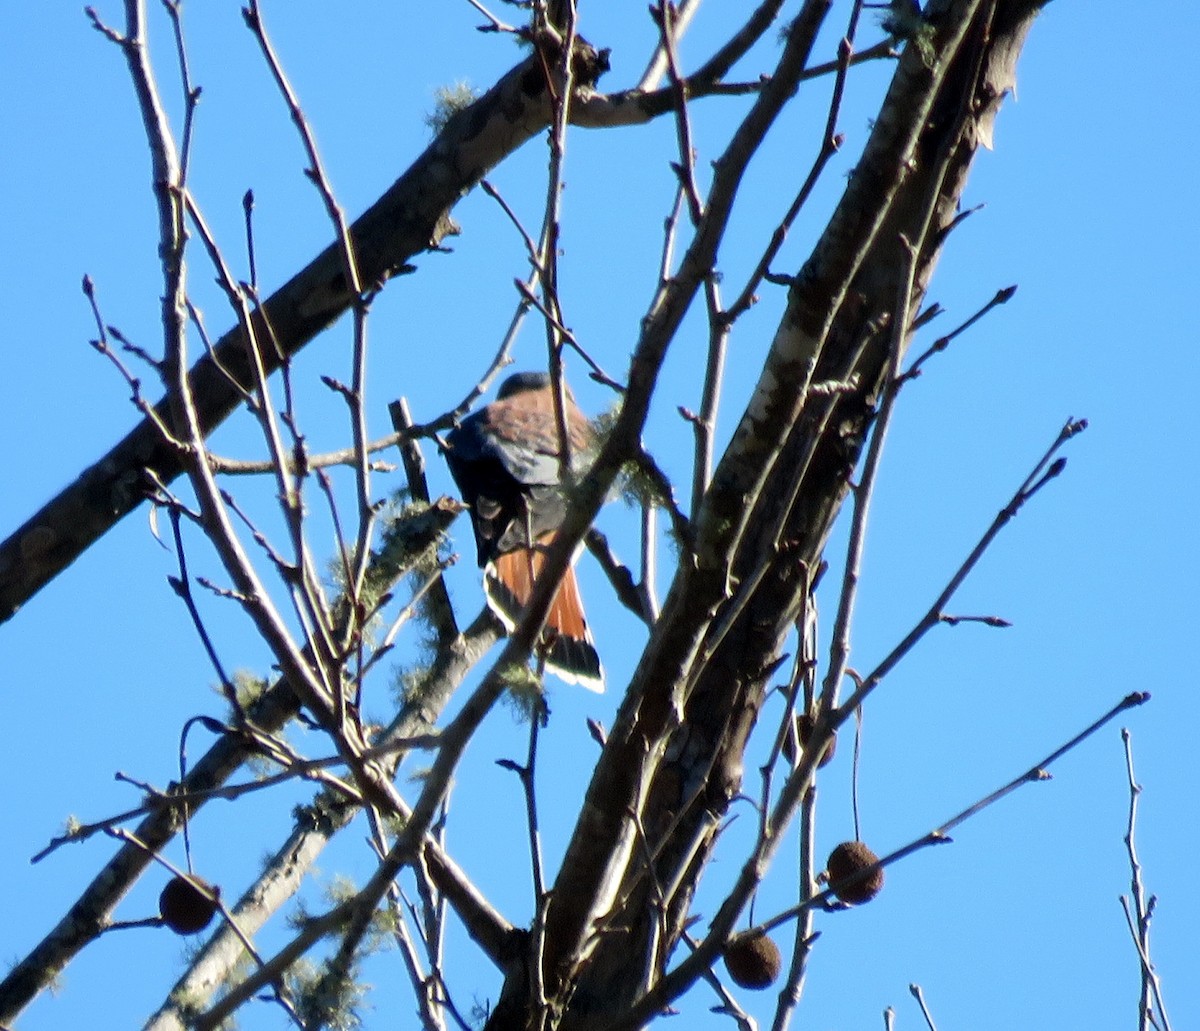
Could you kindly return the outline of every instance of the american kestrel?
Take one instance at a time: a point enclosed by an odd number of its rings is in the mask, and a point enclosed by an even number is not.
[[[544,562],[544,550],[553,540],[567,510],[561,475],[560,445],[550,379],[545,373],[522,372],[505,379],[495,401],[469,417],[447,436],[446,459],[470,512],[488,605],[510,632],[516,626]],[[545,623],[549,641],[545,665],[563,679],[597,691],[603,690],[603,669],[584,615],[573,566],[565,573]],[[587,456],[593,444],[592,429],[566,390],[566,422],[573,459]]]

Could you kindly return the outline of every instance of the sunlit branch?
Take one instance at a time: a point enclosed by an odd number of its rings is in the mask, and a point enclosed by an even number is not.
[[[916,1000],[918,1004],[929,1031],[937,1031],[932,1015],[927,1005],[920,985],[914,983],[909,986],[910,992]]]
[[[1165,1009],[1160,979],[1150,957],[1149,931],[1157,899],[1153,895],[1147,900],[1141,874],[1142,870],[1135,843],[1135,835],[1138,801],[1142,789],[1135,779],[1131,734],[1127,728],[1122,728],[1121,733],[1125,754],[1129,799],[1127,827],[1124,839],[1130,867],[1131,895],[1120,899],[1132,940],[1139,958],[1141,985],[1139,996],[1139,1031],[1151,1031],[1157,1027],[1161,1031],[1171,1031],[1171,1025]]]
[[[841,708],[845,711],[851,711],[862,703],[881,681],[932,627],[940,624],[945,607],[997,536],[1027,502],[1064,470],[1066,459],[1054,457],[1063,445],[1087,427],[1087,421],[1070,419],[1063,427],[1050,447],[1005,506],[998,514],[925,615],[901,642],[862,681]]]
[[[1015,285],[1000,290],[978,311],[951,332],[935,340],[931,346],[916,359],[903,374],[902,379],[906,381],[920,376],[924,365],[931,357],[945,350],[954,339],[972,326],[990,312],[993,308],[1006,303],[1015,295],[1017,288]]]
[[[885,442],[898,394],[898,377],[905,344],[918,250],[910,240],[901,238],[902,250],[905,262],[892,321],[892,332],[879,412],[876,418],[859,483],[853,494],[853,509],[841,590],[831,638],[830,656],[821,694],[821,708],[830,709],[836,705],[839,687],[846,674],[850,648],[850,630],[860,575],[869,510]]]

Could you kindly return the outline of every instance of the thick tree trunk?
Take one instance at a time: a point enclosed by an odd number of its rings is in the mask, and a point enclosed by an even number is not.
[[[793,287],[773,353],[781,351],[789,334],[810,338],[817,367],[773,384],[778,394],[798,396],[803,383],[859,377],[854,392],[832,397],[813,394],[792,418],[777,459],[765,448],[753,494],[714,499],[728,521],[748,502],[751,511],[734,553],[730,584],[752,584],[750,597],[721,597],[725,569],[688,568],[682,567],[593,782],[550,907],[543,970],[551,993],[548,1013],[528,997],[528,967],[511,974],[489,1028],[552,1026],[576,1029],[607,1027],[628,1011],[662,973],[689,917],[691,899],[715,844],[717,830],[742,782],[742,755],[782,648],[801,609],[866,438],[888,362],[889,323],[906,279],[907,262],[900,234],[918,248],[910,312],[919,305],[954,217],[978,144],[989,139],[994,112],[1012,84],[1016,58],[1040,1],[998,0],[987,3],[933,3],[930,14],[940,54],[957,17],[964,18],[943,75],[925,66],[915,47],[908,48],[874,134],[889,139],[894,182],[882,175],[866,185],[884,199],[873,227],[855,193],[882,165],[870,164],[871,146],[846,194],[853,211],[839,212]],[[692,636],[683,626],[719,627],[731,606],[742,606],[706,662],[702,636],[672,683],[661,678],[673,635]],[[602,929],[577,922],[596,918],[598,895],[621,901],[602,913]],[[921,83],[933,83],[924,107],[899,105],[920,92]],[[648,848],[656,855],[650,876],[643,858]],[[842,255],[862,254],[851,266]]]

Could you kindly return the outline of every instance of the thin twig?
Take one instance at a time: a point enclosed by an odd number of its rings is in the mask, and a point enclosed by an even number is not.
[[[676,13],[673,5],[666,0],[659,0],[658,5],[650,10],[660,33],[660,46],[666,57],[669,79],[674,97],[676,130],[678,138],[679,160],[673,167],[679,177],[693,227],[699,223],[703,215],[703,207],[695,174],[696,154],[688,108],[688,88],[680,70],[676,48]]]
[[[476,28],[482,32],[497,32],[518,33],[519,30],[502,21],[493,14],[478,0],[468,0],[468,3],[488,19],[488,24]]]
[[[642,585],[636,583],[630,569],[619,560],[613,551],[605,534],[593,527],[588,530],[585,539],[585,544],[592,556],[601,567],[621,604],[649,625],[653,622],[650,614],[644,604]]]
[[[247,254],[247,262],[249,273],[249,282],[252,289],[257,293],[258,285],[257,265],[255,252],[253,216],[254,200],[254,191],[248,188],[243,197],[243,208]]]
[[[803,609],[797,620],[799,647],[785,714],[785,730],[796,735],[794,712],[798,703],[802,703],[805,713],[812,714],[816,693],[816,669],[818,616],[812,579],[810,575]],[[794,934],[792,957],[784,985],[780,990],[771,1031],[786,1031],[802,996],[808,969],[808,962],[817,934],[814,929],[815,910],[810,906],[799,913]],[[817,786],[814,782],[803,795],[798,823],[799,848],[797,876],[798,905],[806,905],[817,891],[816,836]],[[797,759],[802,754],[798,733],[795,742]],[[764,819],[768,801],[764,796]]]
[[[641,578],[637,589],[642,608],[647,623],[652,626],[657,620],[659,615],[659,606],[656,586],[657,574],[658,524],[656,515],[657,505],[648,499],[643,498],[641,503],[640,552]]]
[[[354,567],[347,588],[353,600],[357,600],[363,585],[377,510],[370,498],[370,471],[366,456],[368,443],[366,420],[366,323],[371,297],[364,289],[348,221],[335,195],[317,148],[314,135],[264,26],[258,0],[249,0],[249,6],[243,9],[244,20],[257,41],[302,141],[309,164],[307,174],[317,188],[334,229],[336,242],[341,256],[346,285],[353,297],[353,374],[351,391],[345,395],[350,412],[354,445],[357,456],[355,480],[359,512],[358,526],[354,550]]]
[[[36,864],[64,845],[82,842],[117,825],[139,817],[161,813],[173,806],[191,809],[215,799],[230,801],[298,779],[319,780],[312,774],[346,764],[346,758],[340,755],[310,759],[288,758],[276,752],[261,755],[284,767],[280,772],[259,777],[251,781],[199,789],[163,791],[118,772],[117,779],[135,784],[149,796],[143,804],[91,823],[73,825],[69,831],[54,838],[40,851],[31,857],[30,862]],[[393,738],[364,750],[361,755],[364,760],[388,759],[413,750],[432,750],[439,746],[437,734],[416,734]],[[345,785],[340,784],[341,793],[356,797]],[[195,717],[207,723],[208,718]],[[324,779],[326,785],[335,783]]]
[[[143,416],[152,422],[164,440],[182,451],[185,447],[175,436],[162,419],[157,410],[142,394],[141,382],[115,352],[108,340],[110,328],[103,320],[95,294],[95,285],[90,276],[84,275],[82,282],[82,289],[89,303],[97,328],[97,337],[88,342],[100,354],[109,359],[125,381],[130,390],[132,403]],[[161,374],[161,363],[155,363],[156,367]]]
[[[923,1016],[930,1031],[937,1031],[932,1015],[925,1001],[921,986],[913,982],[909,987],[910,992],[916,1000],[921,1010]]]
[[[168,582],[177,596],[183,601],[207,656],[218,678],[223,694],[236,713],[241,716],[241,709],[233,682],[221,661],[212,638],[200,614],[191,589],[191,581],[182,534],[179,508],[169,504],[167,510],[172,532],[179,572],[177,577],[168,576]]]
[[[881,402],[864,462],[862,475],[853,495],[853,510],[839,602],[832,633],[829,662],[822,688],[821,709],[831,709],[836,706],[839,687],[847,671],[850,652],[850,631],[861,569],[870,504],[874,491],[884,445],[898,394],[898,378],[905,342],[918,255],[918,249],[907,238],[900,236],[904,264],[897,295]]]
[[[199,883],[197,879],[186,874],[167,859],[140,840],[135,834],[120,828],[111,828],[105,832],[111,837],[141,850],[157,863],[169,870],[174,877],[188,879],[196,889],[221,912],[223,919],[240,941],[246,953],[261,967],[263,962],[251,939],[239,925],[223,901],[218,890],[210,889]],[[303,1031],[304,1026],[295,1012],[283,997],[277,993],[276,997],[295,1024]]]
[[[1072,738],[1004,785],[973,803],[932,830],[882,858],[878,862],[854,875],[856,879],[866,878],[873,871],[883,869],[919,850],[934,845],[952,843],[950,832],[960,825],[1026,784],[1042,782],[1051,779],[1048,768],[1122,713],[1150,701],[1150,695],[1145,692],[1134,692],[1126,697]],[[836,895],[837,884],[830,886],[806,902],[783,912],[752,929],[765,933],[795,917],[806,908],[827,903]]]
[[[180,81],[184,102],[184,117],[181,135],[179,187],[184,188],[187,179],[194,127],[195,112],[201,95],[201,88],[193,85],[191,77],[185,37],[182,21],[182,0],[161,0],[171,22],[176,51]]]
[[[851,790],[853,820],[855,841],[863,841],[863,836],[861,828],[859,798],[861,749],[864,717],[863,710],[860,706],[854,710],[855,722],[852,759]]]
[[[674,263],[674,254],[680,218],[684,207],[685,200],[683,184],[679,183],[676,189],[675,197],[671,210],[663,220],[663,242],[660,259],[658,283],[660,288],[671,279]]]
[[[567,135],[574,95],[574,61],[576,42],[576,0],[566,0],[558,6],[561,24],[551,25],[545,2],[534,2],[533,32],[535,40],[556,41],[556,61],[551,69],[546,47],[539,51],[552,103],[552,116],[548,134],[549,157],[543,222],[537,249],[537,264],[542,270],[542,300],[553,408],[558,442],[558,456],[564,479],[568,479],[573,468],[571,440],[567,421],[565,386],[562,373],[562,352],[565,339],[574,339],[566,329],[559,291],[558,266],[564,167]]]
[[[934,341],[932,345],[916,359],[902,375],[902,380],[906,381],[919,377],[922,373],[924,364],[935,355],[945,350],[951,342],[985,316],[993,309],[1008,302],[1016,294],[1017,286],[1013,285],[1000,290],[982,307],[958,327]]]
[[[1171,1026],[1165,1010],[1160,980],[1150,958],[1149,932],[1156,901],[1154,895],[1147,900],[1141,874],[1141,865],[1136,848],[1135,835],[1138,800],[1142,789],[1135,779],[1131,734],[1127,728],[1122,728],[1121,733],[1124,748],[1129,795],[1128,821],[1124,839],[1130,867],[1132,912],[1129,899],[1124,896],[1120,899],[1139,960],[1141,987],[1139,994],[1139,1031],[1147,1031],[1160,1026],[1162,1031],[1170,1031]]]
[[[758,1024],[738,1003],[733,995],[716,975],[711,968],[702,973],[701,977],[709,984],[720,1000],[720,1004],[711,1008],[710,1012],[731,1017],[739,1031],[757,1031]],[[691,935],[685,931],[681,937],[689,947],[694,949],[697,943]]]
[[[847,73],[853,59],[853,34],[848,34],[839,44],[835,78],[820,147],[809,172],[788,209],[773,233],[769,244],[743,289],[726,313],[726,318],[731,324],[753,304],[755,292],[784,243],[796,219],[806,203],[828,163],[840,148],[844,138],[837,132],[837,124],[840,113]]]
[[[667,70],[668,57],[662,39],[660,38],[637,85],[636,90],[649,91],[657,88]],[[701,0],[681,0],[672,7],[673,42],[679,42],[699,7]]]
[[[1058,451],[1071,439],[1087,428],[1087,420],[1068,419],[1050,446],[993,521],[926,613],[908,634],[861,682],[842,707],[847,713],[862,703],[881,681],[931,628],[940,624],[945,607],[1002,530],[1039,491],[1063,472],[1066,466],[1065,458],[1054,458]]]
[[[540,276],[542,264],[537,245],[530,233],[526,230],[519,217],[500,192],[487,178],[480,180],[480,189],[497,203],[519,234],[524,244],[531,264]]]

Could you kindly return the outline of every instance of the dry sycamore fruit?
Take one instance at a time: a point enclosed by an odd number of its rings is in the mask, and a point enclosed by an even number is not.
[[[747,989],[762,990],[771,986],[778,977],[782,963],[780,951],[771,938],[763,933],[742,934],[732,939],[724,949],[724,961],[730,976],[737,985]]]
[[[175,876],[166,884],[159,897],[159,911],[165,925],[180,935],[194,934],[204,929],[211,921],[218,908],[216,898],[220,891],[199,878],[184,876]]]
[[[877,862],[879,857],[860,840],[839,843],[834,849],[827,860],[826,877],[838,898],[847,903],[855,905],[870,901],[880,892],[884,883],[884,870],[879,867],[864,877],[855,877]]]
[[[794,717],[795,736],[799,741],[802,748],[806,748],[811,738],[815,720],[807,714],[799,714]],[[818,763],[818,768],[823,767],[829,763],[835,756],[837,740],[835,733],[830,739]],[[784,737],[783,751],[789,762],[795,764],[797,760],[793,736],[789,734]]]

